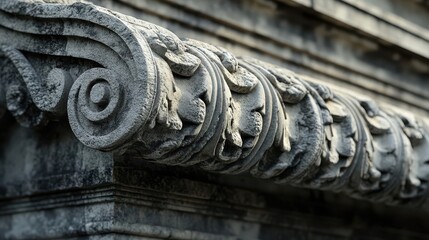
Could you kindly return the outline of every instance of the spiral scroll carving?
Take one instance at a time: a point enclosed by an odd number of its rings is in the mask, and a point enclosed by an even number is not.
[[[70,91],[68,102],[68,116],[71,123],[71,127],[75,134],[84,144],[91,145],[96,145],[94,142],[107,141],[111,139],[115,140],[115,135],[122,135],[124,134],[115,132],[119,126],[115,126],[116,122],[112,123],[108,121],[116,121],[119,117],[117,114],[123,99],[123,94],[119,80],[119,76],[113,71],[102,68],[93,68],[86,71],[77,78]],[[97,126],[101,124],[108,127],[105,128]],[[94,129],[98,130],[96,133]]]
[[[13,44],[0,37],[3,75],[0,92],[0,106],[7,109],[23,126],[39,126],[52,119],[62,119],[66,111],[71,128],[79,140],[89,147],[105,151],[113,150],[141,159],[167,165],[195,166],[208,171],[226,174],[246,174],[276,183],[343,193],[349,196],[392,204],[424,204],[428,193],[427,184],[429,180],[429,128],[427,120],[393,107],[380,107],[370,99],[363,96],[352,96],[345,91],[335,91],[322,84],[309,81],[286,69],[249,58],[237,58],[224,49],[190,39],[182,40],[167,30],[152,24],[85,3],[63,4],[13,1],[0,3],[0,36],[10,35],[17,39]],[[34,22],[50,28],[43,30],[32,27]],[[35,43],[30,46],[26,43],[31,40]],[[47,38],[51,44],[46,45]]]

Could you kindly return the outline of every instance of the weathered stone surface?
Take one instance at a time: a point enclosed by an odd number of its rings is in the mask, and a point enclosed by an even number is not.
[[[135,160],[128,155],[114,156],[87,148],[77,141],[65,123],[48,123],[49,133],[29,128],[22,128],[8,116],[0,120],[0,177],[0,212],[0,239],[45,239],[49,238],[102,239],[146,239],[150,238],[199,239],[357,239],[387,239],[426,239],[427,230],[426,212],[419,209],[387,206],[349,199],[343,196],[316,191],[307,191],[260,181],[253,178],[211,174],[189,167],[172,167]]]
[[[354,6],[355,1],[327,0],[326,4],[342,5],[342,13],[350,18],[345,20],[363,24],[351,26],[334,18],[336,11],[330,10],[323,11],[329,15],[311,9],[311,1],[300,1],[309,3],[310,7],[294,4],[292,0],[221,0],[217,1],[183,0],[130,0],[108,1],[91,0],[97,4],[151,22],[169,29],[180,37],[191,38],[224,47],[238,56],[249,56],[279,65],[308,76],[328,82],[354,92],[362,93],[377,101],[387,102],[419,114],[429,116],[429,103],[428,60],[418,56],[418,52],[406,51],[397,45],[395,40],[407,34],[410,43],[419,40],[422,35],[428,35],[428,28],[415,31],[415,24],[395,15],[394,20],[408,23],[404,26],[386,17],[391,8],[381,9],[375,8],[383,2],[389,2],[393,5],[399,4],[413,6],[421,11],[412,12],[414,18],[426,19],[426,6],[422,1],[394,0],[369,1]],[[381,35],[389,36],[393,27],[396,35],[388,38],[394,41],[383,40],[364,31],[368,24],[380,29]],[[381,10],[383,14],[372,14]],[[406,10],[406,6],[400,9]]]
[[[366,87],[395,99],[394,105],[377,104],[370,98],[325,83],[252,58],[236,58],[230,51],[200,41],[181,39],[162,27],[86,3],[76,3],[72,0],[0,1],[0,117],[0,195],[0,238],[13,239],[77,238],[88,239],[144,239],[153,238],[200,239],[427,239],[427,231],[428,129],[427,114],[413,114],[395,104],[401,101],[413,111],[428,109],[424,82],[420,86],[405,86],[397,80],[421,81],[427,66],[421,66],[423,59],[404,64],[402,72],[392,70],[392,60],[380,61],[364,49],[374,47],[366,40],[358,44],[359,53],[349,62],[339,63],[337,57],[348,57],[347,43],[343,45],[314,38],[318,34],[343,34],[323,27],[312,30],[298,27],[276,15],[282,6],[305,1],[286,0],[222,2],[222,7],[208,1],[142,1],[127,0],[98,2],[119,9],[124,6],[139,7],[153,16],[160,16],[159,22],[168,21],[163,11],[172,10],[168,22],[183,18],[180,35],[196,37],[194,31],[202,24],[208,28],[202,30],[227,42],[233,39],[271,56],[281,55],[305,64],[308,56],[330,64],[319,64],[312,60],[309,66],[336,77],[352,72],[360,76],[356,85],[366,85],[369,79],[378,79]],[[348,0],[333,3],[357,9],[357,20],[379,18],[384,22],[388,18]],[[419,44],[425,44],[411,27],[395,20],[383,24],[382,31],[409,31]],[[244,15],[253,16],[256,6],[243,4],[248,2],[271,9],[265,19],[231,23]],[[409,54],[425,55],[424,47],[408,46]],[[320,3],[328,17],[337,13],[326,11],[331,5]],[[286,43],[281,39],[287,35],[295,40]],[[395,39],[390,35],[384,35],[383,42]],[[392,47],[407,47],[402,40]],[[230,14],[236,6],[242,6],[237,14]],[[180,7],[193,14],[182,16]],[[331,63],[339,68],[333,75]],[[306,49],[299,54],[289,49]],[[388,88],[380,87],[379,83],[390,84]],[[250,40],[242,31],[253,34]],[[357,26],[364,33],[367,26]],[[346,18],[343,23],[355,25]],[[370,13],[364,17],[362,9]],[[226,20],[215,19],[226,15]]]
[[[167,29],[86,3],[61,4],[26,1],[1,2],[1,51],[4,61],[2,65],[3,80],[1,89],[6,100],[3,104],[22,126],[43,126],[47,121],[60,118],[66,111],[71,128],[78,139],[85,145],[98,150],[111,151],[168,165],[197,166],[205,170],[229,174],[248,173],[255,177],[302,187],[342,192],[346,195],[390,204],[407,203],[421,204],[426,200],[428,173],[427,163],[428,129],[426,121],[403,110],[387,107],[381,109],[371,100],[362,96],[351,96],[318,83],[305,81],[299,76],[285,69],[249,58],[238,59],[224,49],[190,39],[181,40]]]

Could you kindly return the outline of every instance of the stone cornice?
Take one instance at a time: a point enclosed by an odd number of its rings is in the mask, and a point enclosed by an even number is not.
[[[334,91],[322,84],[308,81],[286,69],[248,58],[236,58],[224,49],[190,39],[181,40],[167,29],[86,3],[61,4],[30,1],[1,1],[0,6],[0,67],[2,78],[0,88],[0,108],[8,110],[22,126],[43,127],[49,120],[62,120],[66,115],[76,137],[88,147],[104,151],[127,152],[135,157],[162,164],[186,166],[196,165],[204,170],[228,174],[246,173],[276,183],[343,193],[353,197],[393,204],[413,203],[420,204],[426,200],[428,179],[429,131],[427,121],[402,110],[389,107],[381,108],[370,99],[360,96],[351,96],[346,90]]]
[[[363,34],[374,37],[387,43],[401,48],[412,53],[425,58],[429,58],[429,53],[423,49],[428,49],[429,41],[429,31],[426,29],[399,16],[388,12],[384,12],[369,4],[361,1],[351,0],[308,1],[306,0],[275,0],[277,1],[292,4],[296,4],[305,8],[310,9],[346,27],[360,32]],[[357,17],[361,21],[355,21]],[[363,20],[367,24],[361,24]],[[400,39],[396,36],[402,36]],[[341,13],[347,12],[346,15]],[[333,11],[335,9],[338,11]]]

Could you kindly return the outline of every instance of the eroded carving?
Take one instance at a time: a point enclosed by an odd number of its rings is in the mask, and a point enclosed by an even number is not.
[[[229,174],[249,173],[253,176],[278,183],[344,193],[354,197],[392,204],[412,202],[418,204],[425,200],[429,175],[429,128],[425,120],[396,109],[382,109],[370,99],[333,91],[321,84],[304,81],[297,75],[285,69],[252,59],[238,59],[224,49],[190,39],[181,40],[167,29],[86,3],[61,4],[30,1],[2,1],[0,5],[0,54],[2,77],[0,92],[0,109],[7,109],[23,126],[40,126],[50,119],[59,119],[66,111],[72,129],[78,139],[87,146],[105,151],[125,151],[139,158],[164,164],[185,166],[196,165],[205,170]],[[42,63],[35,55],[49,60]]]

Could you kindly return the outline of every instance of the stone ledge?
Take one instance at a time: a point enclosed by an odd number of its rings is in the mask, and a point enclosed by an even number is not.
[[[429,54],[424,50],[429,48],[429,30],[419,26],[400,17],[393,14],[382,12],[366,3],[353,0],[312,1],[288,0],[277,0],[280,2],[286,2],[298,4],[315,11],[341,24],[381,40],[388,44],[392,44],[425,58],[429,58]]]

